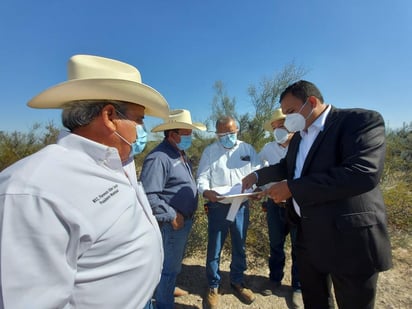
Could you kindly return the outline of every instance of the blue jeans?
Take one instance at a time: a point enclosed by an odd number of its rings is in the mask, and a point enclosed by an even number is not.
[[[208,240],[206,266],[206,273],[209,287],[214,288],[219,287],[221,280],[219,265],[220,261],[221,252],[229,230],[231,235],[232,257],[230,268],[230,279],[232,283],[238,284],[243,282],[243,274],[246,269],[246,259],[245,246],[248,226],[249,224],[249,209],[247,201],[240,206],[233,223],[225,219],[231,205],[219,203],[208,203]]]
[[[289,225],[286,218],[286,209],[277,205],[272,199],[268,199],[266,203],[267,213],[267,220],[269,235],[270,247],[269,268],[270,272],[269,276],[270,280],[280,283],[284,276],[285,257],[284,246],[287,234],[290,233],[292,248],[291,252],[292,258],[292,266],[291,270],[292,286],[295,289],[300,289],[300,285],[297,266],[295,249],[296,243],[296,227]]]
[[[150,299],[143,308],[144,309],[155,309],[155,305],[153,304],[152,299]]]
[[[164,262],[160,281],[155,292],[156,308],[161,309],[174,309],[174,290],[177,276],[180,272],[185,249],[188,238],[192,225],[192,219],[186,219],[182,228],[178,230],[173,230],[171,223],[163,223],[160,228],[162,236],[164,251]]]

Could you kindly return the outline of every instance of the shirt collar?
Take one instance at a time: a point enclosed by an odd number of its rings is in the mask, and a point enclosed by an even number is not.
[[[312,131],[316,131],[318,132],[323,131],[326,120],[327,117],[331,109],[331,105],[327,105],[327,107],[319,116],[308,128],[308,132]],[[305,131],[300,131],[302,137],[304,132]]]
[[[59,135],[57,142],[60,145],[71,150],[79,151],[79,152],[87,154],[91,158],[99,165],[104,165],[112,169],[117,170],[122,170],[123,166],[117,148],[107,146],[96,142],[65,130],[62,130]]]
[[[166,148],[168,148],[173,152],[179,155],[181,154],[180,150],[173,145],[167,138],[164,138],[163,143],[164,144]]]

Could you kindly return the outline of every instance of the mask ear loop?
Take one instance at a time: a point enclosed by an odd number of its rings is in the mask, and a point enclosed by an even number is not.
[[[308,99],[306,99],[305,102],[297,113],[300,113],[304,107],[308,102]]]
[[[306,123],[306,121],[312,114],[314,110],[313,106],[311,109],[311,111],[305,118],[304,116],[305,121]],[[308,97],[305,102],[302,106],[298,112],[300,115],[300,113],[304,107],[308,102],[309,97]]]
[[[137,139],[140,137],[143,138],[148,136],[147,131],[144,123],[142,124],[140,124],[132,120],[127,118],[123,113],[116,109],[116,113],[120,115],[122,118],[122,119],[137,123],[134,126],[136,127]],[[115,130],[115,134],[118,136],[130,146],[132,146],[132,143],[129,142],[116,131]]]
[[[113,132],[119,137],[119,138],[125,142],[130,146],[131,146],[133,145],[129,142],[116,131]]]
[[[314,110],[313,106],[311,109],[311,112],[305,117],[305,121],[311,116]],[[307,100],[306,102],[308,102]]]

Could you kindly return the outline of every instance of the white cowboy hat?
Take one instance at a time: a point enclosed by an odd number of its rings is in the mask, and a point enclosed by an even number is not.
[[[64,104],[72,101],[85,100],[112,100],[123,101],[140,105],[145,107],[145,114],[158,117],[165,118],[169,113],[168,103],[161,94],[149,86],[142,83],[140,72],[132,65],[112,59],[97,56],[87,55],[74,55],[69,59],[68,66],[68,81],[59,84],[49,88],[33,98],[27,103],[29,107],[38,108],[63,108]]]
[[[196,122],[192,124],[191,115],[188,110],[180,109],[176,110],[170,111],[168,118],[164,120],[164,123],[157,126],[152,129],[151,132],[156,132],[169,130],[176,129],[197,129],[203,131],[207,130],[204,124]]]
[[[287,117],[283,114],[281,109],[279,108],[274,111],[270,119],[264,123],[264,129],[267,131],[272,132],[273,130],[271,123],[278,120],[282,120],[286,118]]]

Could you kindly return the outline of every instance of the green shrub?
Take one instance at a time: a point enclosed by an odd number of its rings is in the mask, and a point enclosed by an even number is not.
[[[388,217],[388,221],[389,225],[392,229],[404,231],[408,233],[412,233],[412,194],[410,184],[404,181],[399,181],[392,186],[383,190],[385,204],[387,209]]]

